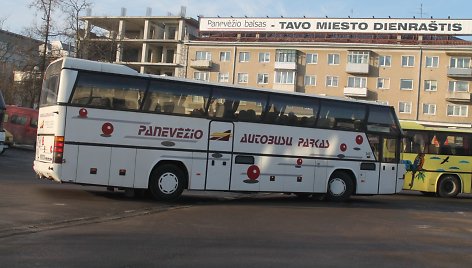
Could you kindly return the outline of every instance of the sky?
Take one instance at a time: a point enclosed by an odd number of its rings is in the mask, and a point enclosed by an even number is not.
[[[169,14],[178,15],[182,6],[186,6],[186,16],[195,18],[199,15],[207,17],[214,17],[218,16],[225,17],[241,17],[245,16],[252,17],[301,17],[305,16],[309,18],[326,17],[345,18],[349,17],[354,18],[386,18],[390,16],[394,18],[431,18],[438,18],[465,19],[471,19],[472,1],[468,0],[392,0],[388,1],[372,0],[257,0],[225,0],[221,1],[213,0],[144,0],[122,1],[102,0],[86,0],[92,4],[91,16],[120,16],[122,8],[126,8],[126,16],[145,16],[147,8],[152,8],[152,15],[159,16],[165,16]],[[0,12],[0,25],[1,29],[20,34],[25,33],[25,28],[30,27],[36,22],[40,22],[40,16],[37,16],[35,10],[28,7],[33,0],[4,0]]]

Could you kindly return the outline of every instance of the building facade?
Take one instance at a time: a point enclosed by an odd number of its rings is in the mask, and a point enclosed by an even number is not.
[[[88,52],[85,58],[96,60],[102,60],[125,64],[143,73],[148,73],[173,76],[185,77],[187,51],[183,41],[196,38],[198,33],[198,23],[195,19],[178,16],[168,16],[162,17],[154,16],[132,17],[127,16],[109,17],[103,17],[89,16],[80,18],[86,23],[85,33],[81,42]]]
[[[307,19],[252,19],[208,18],[200,19],[199,32],[195,32],[195,23],[182,18],[172,18],[179,22],[173,24],[176,31],[171,43],[161,39],[155,41],[149,38],[155,30],[149,30],[150,25],[164,31],[162,22],[154,21],[150,18],[141,20],[141,26],[132,29],[138,38],[131,38],[125,25],[129,18],[118,17],[106,21],[116,20],[118,36],[124,36],[123,42],[117,44],[116,62],[127,64],[142,72],[171,75],[207,81],[278,90],[360,99],[387,103],[395,108],[400,119],[421,121],[433,125],[471,127],[472,119],[471,91],[472,73],[471,65],[472,43],[455,37],[457,35],[472,35],[468,21],[433,21],[441,27],[432,27],[430,22],[415,20],[372,20],[346,19],[339,22],[328,20],[315,22]],[[150,49],[150,47],[164,43],[173,52],[165,54],[164,49]],[[87,18],[87,22],[96,22],[100,19]],[[165,68],[157,70],[156,63]],[[138,25],[135,18],[133,25]],[[192,31],[187,30],[192,24]],[[126,55],[134,55],[130,59]]]

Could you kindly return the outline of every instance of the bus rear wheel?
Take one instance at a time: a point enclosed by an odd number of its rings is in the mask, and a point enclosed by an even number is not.
[[[149,184],[149,189],[153,197],[158,200],[170,201],[179,198],[183,191],[186,184],[186,176],[184,172],[178,167],[172,164],[164,164],[154,169],[151,174]]]
[[[460,191],[460,184],[458,178],[454,176],[450,175],[447,175],[440,179],[438,187],[438,195],[441,197],[453,197],[457,196]]]
[[[352,194],[353,194],[354,190],[354,184],[351,178],[347,173],[340,171],[335,171],[329,179],[328,184],[327,199],[331,201],[339,202],[343,202],[349,199]]]

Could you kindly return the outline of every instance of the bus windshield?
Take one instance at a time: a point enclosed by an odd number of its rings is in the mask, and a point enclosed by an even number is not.
[[[60,73],[62,65],[63,60],[60,60],[51,64],[47,69],[44,78],[41,94],[40,107],[44,107],[53,105],[57,104],[57,98],[60,79]]]

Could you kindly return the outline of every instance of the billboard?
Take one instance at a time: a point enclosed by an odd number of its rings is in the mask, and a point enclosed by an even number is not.
[[[200,31],[204,32],[219,31],[254,32],[288,32],[349,33],[401,34],[422,34],[445,35],[472,35],[472,20],[468,19],[401,19],[349,18],[345,19],[341,18],[241,18],[218,18],[202,17],[199,19]]]

